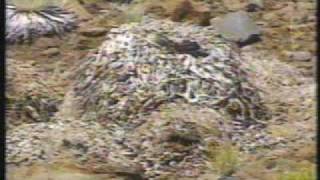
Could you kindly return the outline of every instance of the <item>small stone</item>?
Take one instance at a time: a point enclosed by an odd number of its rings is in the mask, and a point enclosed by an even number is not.
[[[211,19],[210,18],[210,23],[211,25],[215,25],[221,21],[222,17],[215,17]]]
[[[83,29],[79,31],[80,33],[81,34],[85,36],[92,37],[96,37],[101,36],[107,33],[108,30],[106,28],[100,27],[96,27],[92,28],[89,28]]]
[[[49,57],[51,57],[56,56],[60,54],[60,50],[57,48],[50,48],[46,50],[41,54]]]
[[[295,52],[287,52],[287,55],[291,60],[296,61],[308,61],[312,59],[312,54],[310,52],[306,51],[299,51]]]

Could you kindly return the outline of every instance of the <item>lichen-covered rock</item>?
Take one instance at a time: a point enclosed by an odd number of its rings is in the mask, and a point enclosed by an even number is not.
[[[30,41],[37,37],[48,35],[61,35],[66,32],[70,31],[76,27],[77,18],[75,14],[62,9],[61,7],[50,6],[40,10],[28,11],[22,11],[18,9],[13,5],[6,5],[6,41],[9,43],[17,43],[26,41]]]
[[[99,49],[99,53],[91,57],[81,65],[77,73],[77,78],[74,87],[75,95],[81,100],[78,102],[79,108],[92,115],[100,121],[108,124],[109,121],[116,121],[120,124],[124,123],[133,126],[135,124],[127,121],[136,120],[140,116],[155,109],[161,104],[182,99],[191,104],[227,111],[236,121],[240,121],[247,126],[262,119],[266,113],[257,90],[247,81],[245,72],[241,67],[241,60],[234,49],[228,44],[219,38],[212,27],[205,28],[183,24],[176,24],[168,21],[146,20],[139,24],[124,25],[116,29],[112,29]]]

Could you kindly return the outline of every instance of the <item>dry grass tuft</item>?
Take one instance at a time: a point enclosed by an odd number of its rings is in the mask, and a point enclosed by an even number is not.
[[[228,176],[234,173],[237,169],[240,163],[240,157],[239,159],[240,154],[239,150],[235,147],[229,144],[218,145],[216,144],[210,144],[208,150],[208,156],[211,162],[214,169],[220,174],[226,176]]]
[[[56,4],[54,0],[12,0],[8,2],[10,2],[15,5],[18,10],[23,11],[34,11],[41,10],[48,6]]]
[[[303,168],[303,169],[296,171],[285,173],[280,175],[278,179],[279,180],[315,180],[316,178],[316,173],[314,169],[315,168]]]

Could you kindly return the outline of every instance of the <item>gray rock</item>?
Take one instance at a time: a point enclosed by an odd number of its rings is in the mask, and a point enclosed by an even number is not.
[[[239,12],[230,13],[228,14],[223,18],[215,24],[218,31],[222,36],[228,40],[242,43],[247,41],[254,36],[258,36],[261,35],[261,31],[259,27],[252,21],[246,12],[242,11],[237,11]]]

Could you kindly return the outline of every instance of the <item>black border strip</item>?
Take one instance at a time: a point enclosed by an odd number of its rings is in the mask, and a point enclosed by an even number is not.
[[[5,56],[6,56],[5,49],[6,42],[5,41],[5,0],[1,0],[0,2],[1,16],[1,37],[0,42],[1,40],[0,51],[1,56],[0,61],[0,71],[1,75],[0,76],[1,78],[0,83],[1,81],[0,89],[1,93],[0,97],[1,107],[1,111],[0,113],[2,117],[1,120],[0,127],[1,127],[0,131],[1,135],[0,134],[1,140],[1,144],[0,146],[1,150],[0,149],[1,155],[1,163],[0,167],[1,171],[0,175],[0,179],[6,180],[5,171],[6,173],[5,164],[5,137],[6,133],[5,124],[5,81],[5,67],[6,69]]]

